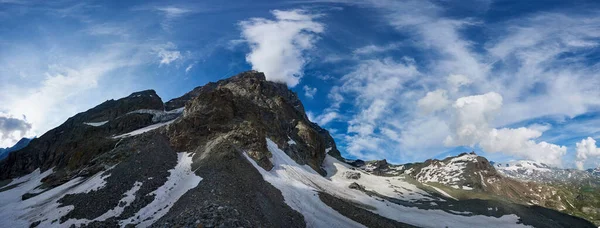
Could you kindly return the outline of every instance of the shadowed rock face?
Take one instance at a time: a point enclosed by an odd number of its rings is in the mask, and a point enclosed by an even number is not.
[[[133,111],[142,109],[163,110],[163,102],[153,89],[134,93],[127,97],[116,100],[109,100],[87,111],[73,116],[59,126],[49,131],[40,137],[32,140],[28,146],[12,153],[4,160],[0,161],[0,179],[5,179],[30,173],[37,168],[44,170],[54,167],[65,172],[74,171],[82,167],[93,158],[112,149],[117,141],[108,136],[137,129],[152,123],[152,114],[126,114]],[[106,124],[97,127],[86,124],[87,123],[110,121]]]
[[[170,103],[170,109],[177,109],[185,100],[185,110],[182,119],[171,125],[166,133],[171,139],[173,147],[178,151],[194,151],[200,154],[211,153],[210,146],[205,142],[217,140],[226,140],[241,150],[245,151],[263,168],[270,170],[272,165],[268,158],[272,156],[266,147],[265,137],[269,138],[278,144],[288,155],[301,164],[306,164],[324,174],[321,165],[327,150],[334,156],[340,156],[333,140],[327,131],[309,121],[304,111],[303,106],[295,93],[289,90],[285,84],[266,81],[264,74],[254,71],[248,71],[236,76],[200,87]]]

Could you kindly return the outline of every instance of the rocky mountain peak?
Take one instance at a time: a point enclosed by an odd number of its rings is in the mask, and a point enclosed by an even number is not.
[[[134,92],[128,96],[127,96],[128,98],[141,97],[158,97],[155,90],[151,89],[147,89],[149,90],[137,91],[139,92]]]
[[[175,108],[184,103],[185,109],[183,117],[172,125],[167,134],[172,138],[173,146],[179,150],[186,151],[208,149],[195,143],[207,140],[219,140],[228,139],[228,142],[234,142],[236,148],[246,151],[258,164],[267,170],[271,169],[272,163],[268,160],[271,156],[264,139],[268,138],[277,143],[288,155],[301,164],[306,164],[324,174],[321,165],[327,150],[330,154],[340,156],[333,140],[326,130],[309,121],[304,111],[302,104],[295,93],[289,90],[285,84],[266,81],[263,73],[252,71],[248,71],[226,79],[197,88],[172,102],[169,108]]]

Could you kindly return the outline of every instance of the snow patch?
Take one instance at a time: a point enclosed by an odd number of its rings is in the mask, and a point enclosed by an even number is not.
[[[286,143],[289,145],[296,145],[297,143],[292,139],[288,136],[289,141]]]
[[[160,187],[149,194],[155,195],[154,200],[143,208],[139,210],[136,214],[131,217],[121,221],[118,223],[122,226],[129,224],[137,224],[136,227],[148,227],[160,218],[165,215],[179,198],[188,191],[198,185],[202,179],[191,170],[192,160],[192,153],[183,152],[178,154],[178,163],[173,169],[169,170],[170,174],[167,181]]]
[[[434,189],[443,195],[447,197],[452,199],[457,200],[457,199],[453,197],[449,194],[439,188],[429,185],[425,184],[423,184]]]
[[[66,221],[63,225],[68,226],[75,225],[77,226],[86,225],[94,221],[104,221],[110,218],[115,217],[121,215],[125,208],[131,204],[135,199],[135,193],[139,190],[142,185],[142,182],[138,182],[136,181],[131,189],[124,193],[124,197],[120,200],[116,207],[108,211],[96,218],[91,220],[85,219],[70,219]]]
[[[104,121],[100,122],[84,122],[84,124],[91,126],[98,127],[103,125],[109,122],[110,121]]]
[[[113,137],[114,139],[125,138],[141,134],[170,124],[174,122],[175,120],[165,122],[151,125],[140,129],[135,130],[131,132],[120,135],[115,136]]]

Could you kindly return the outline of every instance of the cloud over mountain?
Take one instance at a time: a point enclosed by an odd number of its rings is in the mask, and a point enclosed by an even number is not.
[[[253,69],[264,72],[268,80],[285,83],[291,87],[296,86],[299,82],[303,75],[303,66],[307,63],[308,59],[305,55],[305,51],[313,48],[315,43],[318,38],[318,34],[323,33],[325,26],[321,23],[314,20],[321,16],[317,14],[312,14],[303,10],[295,10],[287,11],[273,10],[272,13],[275,17],[275,21],[263,18],[253,18],[239,23],[242,30],[242,36],[250,47],[251,51],[246,57],[246,61],[252,64]]]

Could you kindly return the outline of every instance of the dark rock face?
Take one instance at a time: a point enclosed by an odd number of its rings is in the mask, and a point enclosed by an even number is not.
[[[49,131],[40,137],[32,140],[28,146],[12,153],[4,160],[0,161],[0,179],[5,179],[30,173],[37,168],[44,170],[55,167],[66,172],[73,171],[84,166],[88,162],[96,156],[111,150],[117,141],[108,136],[147,126],[151,122],[152,116],[148,114],[136,114],[122,118],[118,118],[132,111],[143,109],[164,110],[162,101],[152,89],[134,93],[127,97],[116,100],[109,100],[85,112],[75,115],[59,126]],[[103,125],[95,127],[84,123],[110,121]]]
[[[348,162],[347,163],[355,167],[361,167],[365,165],[366,164],[365,161],[358,159],[356,160],[355,160]]]
[[[345,171],[347,172],[344,172],[343,176],[348,179],[353,179],[355,180],[360,179],[361,175],[361,173],[359,172]]]
[[[380,160],[374,161],[368,164],[368,168],[373,174],[378,175],[384,175],[389,169],[389,165],[387,162],[387,160],[383,159],[384,160]]]
[[[364,189],[365,188],[361,185],[355,182],[351,183],[348,187],[348,188],[353,189],[359,190],[363,191]]]
[[[245,151],[263,168],[270,170],[272,165],[268,159],[271,155],[266,146],[265,138],[269,138],[277,143],[279,147],[300,164],[307,164],[324,175],[321,165],[325,157],[327,149],[331,155],[339,155],[333,140],[326,130],[309,121],[305,114],[303,106],[295,93],[291,91],[283,84],[266,81],[263,73],[250,71],[196,89],[182,98],[170,103],[172,108],[177,108],[177,104],[197,93],[197,96],[186,102],[184,114],[181,120],[171,125],[167,132],[175,149],[179,151],[192,151],[207,150],[203,145],[209,141],[224,138],[230,141],[237,147]]]
[[[193,90],[185,94],[180,97],[176,98],[170,100],[165,103],[165,110],[168,111],[183,107],[185,107],[186,103],[198,96],[202,93],[205,92],[215,89],[217,87],[217,83],[211,82],[208,83],[208,84],[194,88]]]

